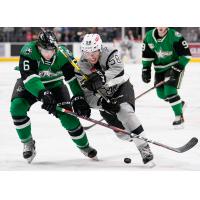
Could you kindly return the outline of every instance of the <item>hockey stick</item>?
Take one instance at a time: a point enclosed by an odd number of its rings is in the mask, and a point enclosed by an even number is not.
[[[165,82],[166,81],[162,81],[160,82],[149,89],[142,93],[136,97],[135,96],[135,100],[139,99],[141,97],[152,90],[164,84]],[[93,124],[89,126],[85,126],[84,129],[87,130],[95,126],[97,124]],[[98,121],[100,122],[104,121],[103,120],[103,118]]]
[[[61,53],[65,56],[76,70],[79,71],[86,81],[87,79],[88,81],[88,76],[85,74],[84,73],[76,63],[75,64],[76,59],[72,59],[68,53],[68,52],[65,51],[57,45],[58,46],[56,46]],[[110,100],[105,96],[100,92],[102,91],[97,90],[97,91],[101,97],[105,99],[107,103],[110,103]]]
[[[176,148],[160,143],[138,135],[136,135],[132,133],[126,131],[122,129],[107,124],[91,118],[85,118],[81,116],[79,116],[73,112],[70,111],[63,108],[57,107],[57,110],[64,113],[69,114],[76,117],[83,119],[87,121],[89,121],[99,125],[110,129],[114,131],[120,132],[130,136],[132,138],[136,138],[147,142],[164,148],[178,153],[182,153],[187,151],[194,147],[198,142],[198,139],[195,137],[191,138],[186,144],[180,147]]]
[[[84,126],[84,130],[88,130],[95,126],[96,125],[98,125],[94,123],[94,124],[88,126]],[[104,119],[103,118],[98,121],[98,122],[102,122]]]
[[[154,89],[161,86],[162,85],[167,81],[165,80],[163,81],[162,81],[158,83],[144,92],[137,96],[135,99],[136,100],[144,95]]]
[[[62,53],[64,57],[68,59],[72,66],[82,75],[85,80],[88,80],[88,76],[85,74],[84,73],[81,69],[77,64],[76,61],[76,59],[72,59],[70,55],[69,50],[68,51],[64,51],[58,44],[55,40],[54,44],[57,49],[58,50]],[[102,91],[97,90],[97,91],[101,97],[105,99],[107,103],[110,103],[110,100],[105,96],[100,92]],[[41,27],[41,29],[45,35],[46,31],[45,29]]]

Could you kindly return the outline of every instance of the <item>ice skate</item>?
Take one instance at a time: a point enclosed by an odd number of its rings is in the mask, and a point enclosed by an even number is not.
[[[181,116],[176,116],[174,122],[173,120],[173,125],[175,129],[180,129],[184,128],[184,120],[183,115],[179,115]]]
[[[90,146],[87,147],[79,150],[84,154],[84,155],[94,160],[98,160],[97,156],[95,155],[97,155],[97,151],[93,148]]]
[[[24,159],[26,159],[29,164],[31,163],[34,158],[36,154],[35,147],[35,141],[33,140],[28,141],[30,142],[24,143],[23,155]]]
[[[153,153],[152,153],[149,145],[147,144],[149,143],[144,143],[145,144],[141,144],[139,147],[138,145],[138,149],[142,157],[144,165],[145,164],[149,163],[147,164],[151,166],[150,167],[152,166],[152,168],[155,164],[153,162],[149,162],[153,160]]]

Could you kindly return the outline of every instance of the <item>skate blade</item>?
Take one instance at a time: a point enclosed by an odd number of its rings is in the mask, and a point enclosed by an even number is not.
[[[92,161],[99,161],[98,157],[96,156],[90,159],[94,160]]]
[[[153,161],[149,161],[149,162],[145,164],[146,167],[151,168],[155,167],[156,165]]]
[[[28,164],[32,164],[31,163],[35,157],[36,156],[36,152],[33,152],[33,154],[30,158],[26,159],[28,163]]]
[[[179,124],[181,125],[174,125],[174,129],[177,130],[184,129],[184,124]]]

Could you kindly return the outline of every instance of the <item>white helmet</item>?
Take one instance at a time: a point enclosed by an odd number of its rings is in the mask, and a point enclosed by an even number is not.
[[[102,46],[102,42],[101,38],[99,34],[86,34],[83,39],[83,40],[81,44],[81,51],[84,52],[90,53],[95,51],[100,50],[101,52]]]

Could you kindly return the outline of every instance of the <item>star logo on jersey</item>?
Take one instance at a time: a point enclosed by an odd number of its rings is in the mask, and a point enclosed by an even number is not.
[[[19,93],[23,91],[25,89],[20,86],[17,88],[17,92],[19,92]]]
[[[27,54],[31,54],[32,53],[32,49],[31,48],[27,48],[29,49],[26,49],[25,53]]]
[[[163,58],[169,56],[171,56],[173,52],[171,51],[162,51],[160,48],[160,51],[155,51],[155,53],[156,53],[158,58]]]

